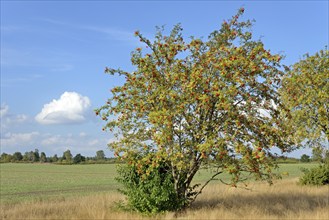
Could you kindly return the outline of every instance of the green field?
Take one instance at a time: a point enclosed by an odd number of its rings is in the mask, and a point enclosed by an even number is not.
[[[95,193],[99,193],[111,191],[115,191],[119,186],[115,180],[116,170],[116,165],[112,164],[80,165],[63,165],[41,164],[14,164],[8,163],[6,164],[0,164],[0,172],[1,176],[0,185],[0,193],[1,203],[16,203],[21,201],[34,200],[40,200],[56,198],[65,198],[70,196],[83,195],[89,195]],[[278,172],[284,174],[282,178],[293,178],[301,175],[300,167],[304,167],[308,168],[316,166],[316,164],[281,164]],[[205,169],[196,175],[195,180],[197,182],[204,182],[213,174]],[[227,174],[221,177],[227,179]]]
[[[79,194],[90,194],[95,192],[99,192],[113,190],[115,190],[119,187],[114,179],[116,172],[115,165],[111,164],[105,165],[62,165],[40,164],[0,164],[1,174],[1,188],[0,192],[1,202],[14,202],[22,200],[39,199],[68,196]]]

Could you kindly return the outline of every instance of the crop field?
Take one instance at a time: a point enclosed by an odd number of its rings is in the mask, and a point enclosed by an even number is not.
[[[115,180],[116,170],[116,165],[110,164],[88,165],[60,165],[38,164],[1,164],[1,185],[0,192],[1,202],[0,219],[7,219],[101,219],[135,219],[150,218],[139,214],[120,211],[113,205],[117,202],[124,199],[122,195],[117,192],[119,186]],[[317,164],[281,164],[278,172],[283,174],[283,180],[276,180],[274,186],[269,186],[265,183],[251,182],[248,190],[240,188],[233,188],[217,182],[210,184],[193,205],[184,213],[177,214],[171,213],[155,216],[159,219],[197,219],[206,218],[219,219],[217,218],[236,219],[246,218],[253,219],[259,218],[268,219],[280,219],[284,218],[297,219],[329,219],[329,187],[307,187],[297,185],[298,178],[301,174],[300,167],[310,168]],[[196,182],[204,182],[212,174],[204,169],[196,177]],[[229,177],[223,175],[223,180]]]
[[[8,164],[0,164],[1,172],[1,203],[15,203],[20,201],[50,198],[55,197],[92,194],[98,192],[115,191],[118,187],[115,180],[116,170],[115,165],[111,164],[82,165],[63,165],[41,164]]]

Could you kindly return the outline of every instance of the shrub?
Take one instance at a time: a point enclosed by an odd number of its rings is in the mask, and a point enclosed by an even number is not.
[[[325,164],[321,164],[317,167],[310,169],[302,169],[304,175],[300,177],[299,182],[303,185],[324,185],[329,184],[329,163],[323,163]]]
[[[165,163],[163,163],[157,168],[153,169],[153,171],[149,172],[149,169],[141,169],[144,170],[148,170],[149,173],[143,173],[138,172],[136,167],[131,165],[120,165],[118,171],[118,175],[117,180],[123,185],[123,189],[120,190],[127,198],[128,203],[125,207],[139,212],[148,214],[161,212],[168,211],[173,211],[179,209],[183,207],[185,203],[178,197],[176,192],[174,188],[172,173],[167,171],[170,170],[165,168]]]

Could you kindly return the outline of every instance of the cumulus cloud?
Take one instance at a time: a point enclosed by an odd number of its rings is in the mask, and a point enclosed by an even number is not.
[[[75,92],[64,92],[58,100],[54,100],[47,104],[45,104],[42,110],[35,118],[38,123],[43,124],[63,124],[80,123],[86,120],[86,114],[89,109],[91,105],[90,99]]]

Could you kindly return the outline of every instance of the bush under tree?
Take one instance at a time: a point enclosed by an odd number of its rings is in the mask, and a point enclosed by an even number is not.
[[[137,167],[129,165],[120,166],[118,170],[119,175],[117,179],[123,185],[123,189],[120,190],[123,194],[127,196],[128,203],[126,208],[144,213],[156,213],[166,211],[173,211],[180,207],[185,203],[184,199],[179,198],[174,188],[174,180],[169,167],[166,167],[168,163],[160,162],[158,168],[151,171],[148,170],[148,165],[144,164],[144,167],[140,167],[143,173],[149,172],[148,175],[141,175],[140,171],[137,170]]]
[[[316,167],[309,169],[302,169],[304,175],[299,178],[299,182],[303,185],[318,185],[316,186],[324,185],[328,185],[329,183],[329,163],[323,163]]]

